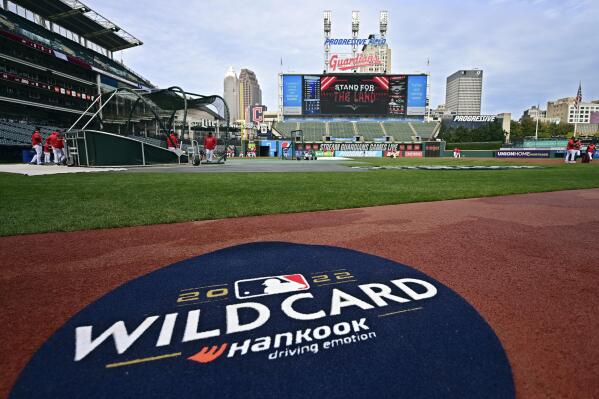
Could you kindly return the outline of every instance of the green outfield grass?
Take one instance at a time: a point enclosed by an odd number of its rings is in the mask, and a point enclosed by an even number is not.
[[[599,187],[599,163],[591,165],[549,165],[542,169],[529,170],[477,171],[414,171],[386,170],[355,173],[245,173],[220,174],[126,173],[115,172],[70,174],[32,177],[0,173],[0,236],[56,231],[65,231],[139,225],[279,213],[348,208],[413,202]],[[398,160],[380,158],[360,160],[370,164],[456,164],[455,160],[440,159]],[[456,162],[465,165],[479,164],[494,165],[503,162],[495,160],[482,161],[466,159]]]

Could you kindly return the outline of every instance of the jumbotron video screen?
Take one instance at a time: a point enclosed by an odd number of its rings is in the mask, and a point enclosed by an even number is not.
[[[283,114],[290,116],[296,115],[315,116],[355,116],[359,115],[404,118],[418,118],[425,114],[427,75],[377,75],[355,74],[340,74],[338,75],[283,75]]]

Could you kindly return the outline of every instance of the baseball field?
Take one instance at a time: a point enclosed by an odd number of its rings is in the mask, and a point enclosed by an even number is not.
[[[9,235],[108,228],[261,215],[364,207],[383,205],[589,188],[599,187],[599,163],[590,164],[565,165],[560,160],[544,161],[463,159],[407,159],[373,158],[347,164],[347,171],[356,173],[319,172],[309,173],[277,173],[278,160],[267,161],[271,166],[268,173],[165,173],[159,170],[155,173],[125,173],[121,172],[62,174],[30,177],[10,174],[0,174],[1,214],[0,236]],[[535,166],[535,169],[481,170],[367,170],[366,167],[390,167],[411,165],[454,166]],[[250,165],[256,160],[246,160],[241,162]]]

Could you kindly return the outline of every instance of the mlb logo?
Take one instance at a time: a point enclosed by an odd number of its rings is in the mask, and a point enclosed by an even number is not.
[[[238,299],[244,299],[279,294],[301,291],[307,290],[311,287],[308,282],[302,274],[294,274],[290,275],[282,275],[249,279],[235,281],[235,294]]]

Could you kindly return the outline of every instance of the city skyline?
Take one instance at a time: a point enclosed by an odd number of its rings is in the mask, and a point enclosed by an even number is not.
[[[222,95],[223,76],[232,64],[238,72],[242,67],[255,71],[262,88],[264,103],[271,109],[277,108],[277,73],[321,73],[323,68],[322,42],[322,13],[325,8],[332,11],[332,37],[346,38],[351,36],[351,10],[359,10],[361,15],[360,38],[378,32],[378,14],[380,10],[389,10],[388,44],[393,50],[392,59],[393,73],[431,72],[431,108],[445,102],[445,79],[456,70],[478,68],[485,70],[481,113],[486,114],[510,112],[516,116],[532,105],[574,95],[581,80],[585,100],[599,98],[599,83],[596,78],[599,55],[597,44],[587,40],[572,39],[574,31],[577,37],[592,37],[594,23],[599,17],[599,4],[591,1],[509,0],[470,1],[455,3],[433,1],[426,4],[351,1],[322,3],[309,1],[299,6],[276,2],[258,1],[248,5],[242,2],[223,3],[212,1],[193,3],[174,0],[167,5],[153,0],[147,1],[142,9],[135,4],[109,0],[87,0],[88,4],[142,40],[145,45],[123,52],[124,63],[162,88],[177,84],[196,92]]]

